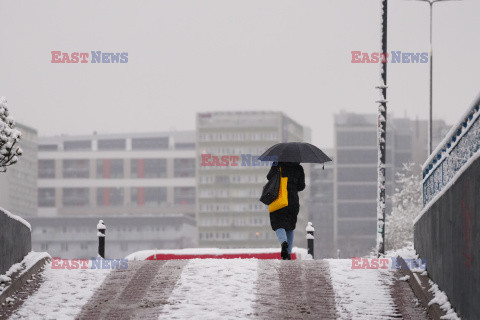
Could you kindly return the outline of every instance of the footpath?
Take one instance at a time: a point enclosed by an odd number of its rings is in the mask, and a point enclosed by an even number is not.
[[[192,260],[147,261],[128,261],[128,268],[110,271],[90,269],[76,270],[57,270],[47,266],[42,275],[42,282],[36,291],[22,301],[18,301],[16,307],[4,319],[201,319],[428,319],[425,311],[419,304],[400,270],[364,269],[352,269],[352,260],[294,260],[290,261],[246,259],[196,259]]]

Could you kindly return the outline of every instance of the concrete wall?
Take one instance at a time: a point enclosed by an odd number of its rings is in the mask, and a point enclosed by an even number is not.
[[[427,268],[429,276],[438,284],[441,290],[445,291],[457,313],[464,319],[477,319],[480,312],[480,182],[480,159],[477,159],[444,194],[417,222],[414,228],[415,242],[415,248],[420,257],[427,259]]]
[[[10,217],[0,209],[0,274],[4,274],[12,265],[23,260],[24,256],[28,254],[31,250],[31,233],[29,228],[22,223]]]

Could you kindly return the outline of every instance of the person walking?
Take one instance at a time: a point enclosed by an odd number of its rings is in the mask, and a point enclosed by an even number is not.
[[[277,166],[273,164],[267,176],[268,181],[280,170],[282,177],[288,177],[287,187],[288,199],[288,206],[282,208],[272,212],[270,212],[270,223],[278,238],[281,245],[281,258],[284,260],[291,260],[291,253],[293,245],[294,236],[294,232],[300,207],[298,192],[299,192],[305,189],[305,176],[303,168],[299,163],[293,162],[278,162]]]

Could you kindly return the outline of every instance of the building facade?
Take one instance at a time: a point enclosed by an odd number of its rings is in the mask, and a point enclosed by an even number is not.
[[[38,141],[37,130],[17,122],[16,127],[22,135],[19,145],[23,151],[23,155],[19,157],[17,163],[8,167],[6,172],[0,174],[0,206],[14,214],[24,217],[37,215],[37,157]]]
[[[363,256],[369,254],[376,244],[377,213],[376,215],[378,154],[377,147],[377,114],[368,114],[343,113],[335,115],[335,139],[334,194],[334,222],[333,235],[335,246],[339,251],[339,257],[346,257]],[[387,216],[391,211],[391,202],[389,198],[397,187],[395,175],[403,169],[403,164],[413,162],[419,168],[426,158],[427,132],[423,127],[426,121],[413,121],[407,118],[393,118],[387,119],[386,190],[386,210]],[[437,128],[434,140],[441,140],[441,134],[447,126],[442,122],[437,122]]]
[[[105,251],[105,257],[111,259],[123,258],[129,254],[140,250],[157,249],[182,249],[196,246],[197,236],[196,224],[194,218],[188,215],[177,214],[173,215],[147,216],[111,216],[103,219],[106,226]],[[98,240],[96,226],[98,222],[98,218],[86,216],[80,217],[56,216],[58,217],[33,217],[28,219],[32,227],[32,251],[46,251],[53,257],[59,257],[69,259],[76,258],[87,259],[98,256]]]
[[[266,182],[266,175],[270,168],[270,163],[258,161],[255,157],[260,155],[269,147],[280,142],[303,141],[305,134],[303,127],[281,112],[269,112],[253,111],[251,112],[213,112],[197,114],[197,214],[200,247],[240,248],[259,247],[278,247],[278,241],[270,226],[268,208],[259,201],[263,186]],[[306,220],[308,216],[306,208],[301,206],[297,227],[298,236],[295,244],[300,246],[301,237],[305,237]],[[216,165],[212,160],[216,157],[238,157],[237,165],[230,163],[224,166]],[[304,191],[300,199],[309,191]]]
[[[193,131],[136,134],[121,134],[44,137],[40,138],[38,157],[38,211],[40,216],[78,216],[93,215],[103,217],[111,215],[153,215],[178,213],[195,216],[195,135]]]
[[[335,160],[333,154],[334,150],[323,150],[333,161],[325,164],[312,164],[310,168],[310,195],[306,202],[309,212],[309,220],[313,225],[315,229],[314,250],[314,258],[331,258],[336,256],[336,250],[334,238],[334,174]]]

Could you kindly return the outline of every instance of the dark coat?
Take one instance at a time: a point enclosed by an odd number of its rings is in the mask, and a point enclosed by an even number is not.
[[[286,230],[294,230],[295,228],[300,207],[299,201],[298,192],[304,190],[305,186],[305,176],[303,168],[299,163],[278,163],[281,169],[282,177],[288,177],[287,189],[288,197],[288,206],[270,213],[270,221],[272,229],[275,230],[279,228],[283,228]],[[266,178],[270,180],[278,168],[277,166],[272,166]]]

